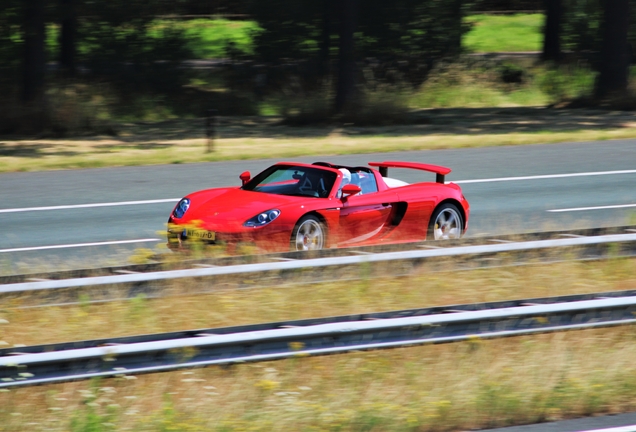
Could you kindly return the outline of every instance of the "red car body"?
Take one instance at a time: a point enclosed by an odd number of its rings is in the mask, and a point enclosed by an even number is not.
[[[434,165],[406,162],[388,161],[368,164],[377,168],[345,166],[320,162],[309,164],[282,162],[274,165],[253,178],[247,172],[242,174],[243,186],[208,189],[189,194],[177,204],[168,221],[168,245],[173,250],[185,247],[194,238],[211,243],[224,242],[230,244],[241,242],[251,243],[266,251],[284,251],[421,241],[433,236],[437,239],[461,237],[468,227],[469,205],[458,185],[444,182],[444,177],[451,169]],[[434,172],[437,180],[409,184],[388,177],[388,168],[406,168]]]

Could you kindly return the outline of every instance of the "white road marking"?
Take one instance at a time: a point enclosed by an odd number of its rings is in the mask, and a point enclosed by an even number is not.
[[[54,249],[73,248],[95,246],[100,246],[115,245],[136,243],[149,242],[158,242],[163,240],[155,238],[145,238],[147,239],[126,240],[116,241],[100,242],[57,245],[43,246],[27,247],[8,249],[0,249],[0,253],[22,252],[27,251],[47,250]]]
[[[139,201],[114,202],[106,203],[97,203],[85,204],[69,205],[55,206],[22,208],[0,209],[0,213],[14,213],[19,212],[42,211],[76,209],[85,208],[106,207],[117,206],[140,205],[161,203],[176,202],[180,200],[180,198],[173,198],[169,199],[163,199]]]
[[[612,209],[629,208],[636,207],[636,204],[625,204],[621,205],[598,206],[592,207],[584,207],[574,208],[558,209],[546,210],[549,212],[556,212],[554,213],[563,212],[573,212],[578,211],[597,210]]]
[[[636,170],[622,170],[620,171],[588,172],[584,173],[557,174],[547,175],[528,176],[516,177],[493,178],[487,179],[465,180],[451,181],[454,183],[458,184],[481,183],[496,182],[529,180],[563,178],[593,176],[612,175],[627,174],[636,174]]]
[[[171,198],[169,199],[164,199],[137,201],[113,202],[84,204],[38,207],[20,208],[0,209],[0,213],[14,213],[21,212],[44,211],[89,208],[119,206],[138,205],[155,204],[160,203],[177,202],[181,198]],[[636,174],[636,170],[622,170],[618,171],[589,172],[581,173],[557,174],[532,176],[510,177],[481,179],[465,180],[461,180],[453,181],[453,183],[460,184],[499,182],[547,179],[577,177],[628,174]]]
[[[613,427],[613,428],[599,429],[587,430],[589,429],[578,431],[581,432],[632,432],[636,431],[636,425],[626,425],[628,426]]]

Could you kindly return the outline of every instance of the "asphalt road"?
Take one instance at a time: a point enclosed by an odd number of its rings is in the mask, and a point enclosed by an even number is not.
[[[254,174],[270,165],[273,159],[214,163],[0,174],[0,222],[3,228],[0,234],[0,268],[3,272],[37,270],[43,267],[73,268],[126,263],[135,249],[143,247],[152,249],[165,240],[159,235],[176,200],[189,192],[204,188],[241,184],[237,176],[246,169]],[[370,161],[397,160],[425,162],[447,166],[454,170],[446,179],[461,184],[472,210],[468,236],[477,236],[620,225],[636,221],[636,140],[484,148],[303,158],[290,159],[306,162],[322,160],[345,164],[360,165]],[[427,178],[433,174],[407,170],[390,170],[390,175],[411,182]]]
[[[632,432],[636,431],[636,413],[626,413],[628,414],[610,415],[569,420],[543,423],[495,429],[482,430],[481,432]]]

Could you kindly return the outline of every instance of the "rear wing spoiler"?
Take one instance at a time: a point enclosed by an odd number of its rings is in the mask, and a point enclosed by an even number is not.
[[[445,182],[445,176],[451,172],[451,169],[446,167],[436,165],[411,162],[389,161],[382,162],[369,162],[369,166],[378,167],[380,173],[383,177],[387,177],[388,173],[388,168],[403,168],[421,170],[436,173],[436,182],[444,184]]]

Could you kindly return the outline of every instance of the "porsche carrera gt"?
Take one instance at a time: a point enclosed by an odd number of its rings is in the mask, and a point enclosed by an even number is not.
[[[322,162],[307,164],[292,162],[280,162],[252,177],[248,171],[240,175],[242,186],[207,189],[189,194],[177,203],[168,219],[168,246],[174,250],[185,248],[192,242],[237,244],[250,243],[265,251],[288,251],[317,250],[327,248],[460,238],[467,231],[470,207],[459,186],[444,179],[451,170],[442,166],[410,162],[386,161],[371,162],[366,166],[346,166]],[[435,174],[435,181],[424,181],[410,184],[387,175],[389,167],[427,171]]]

